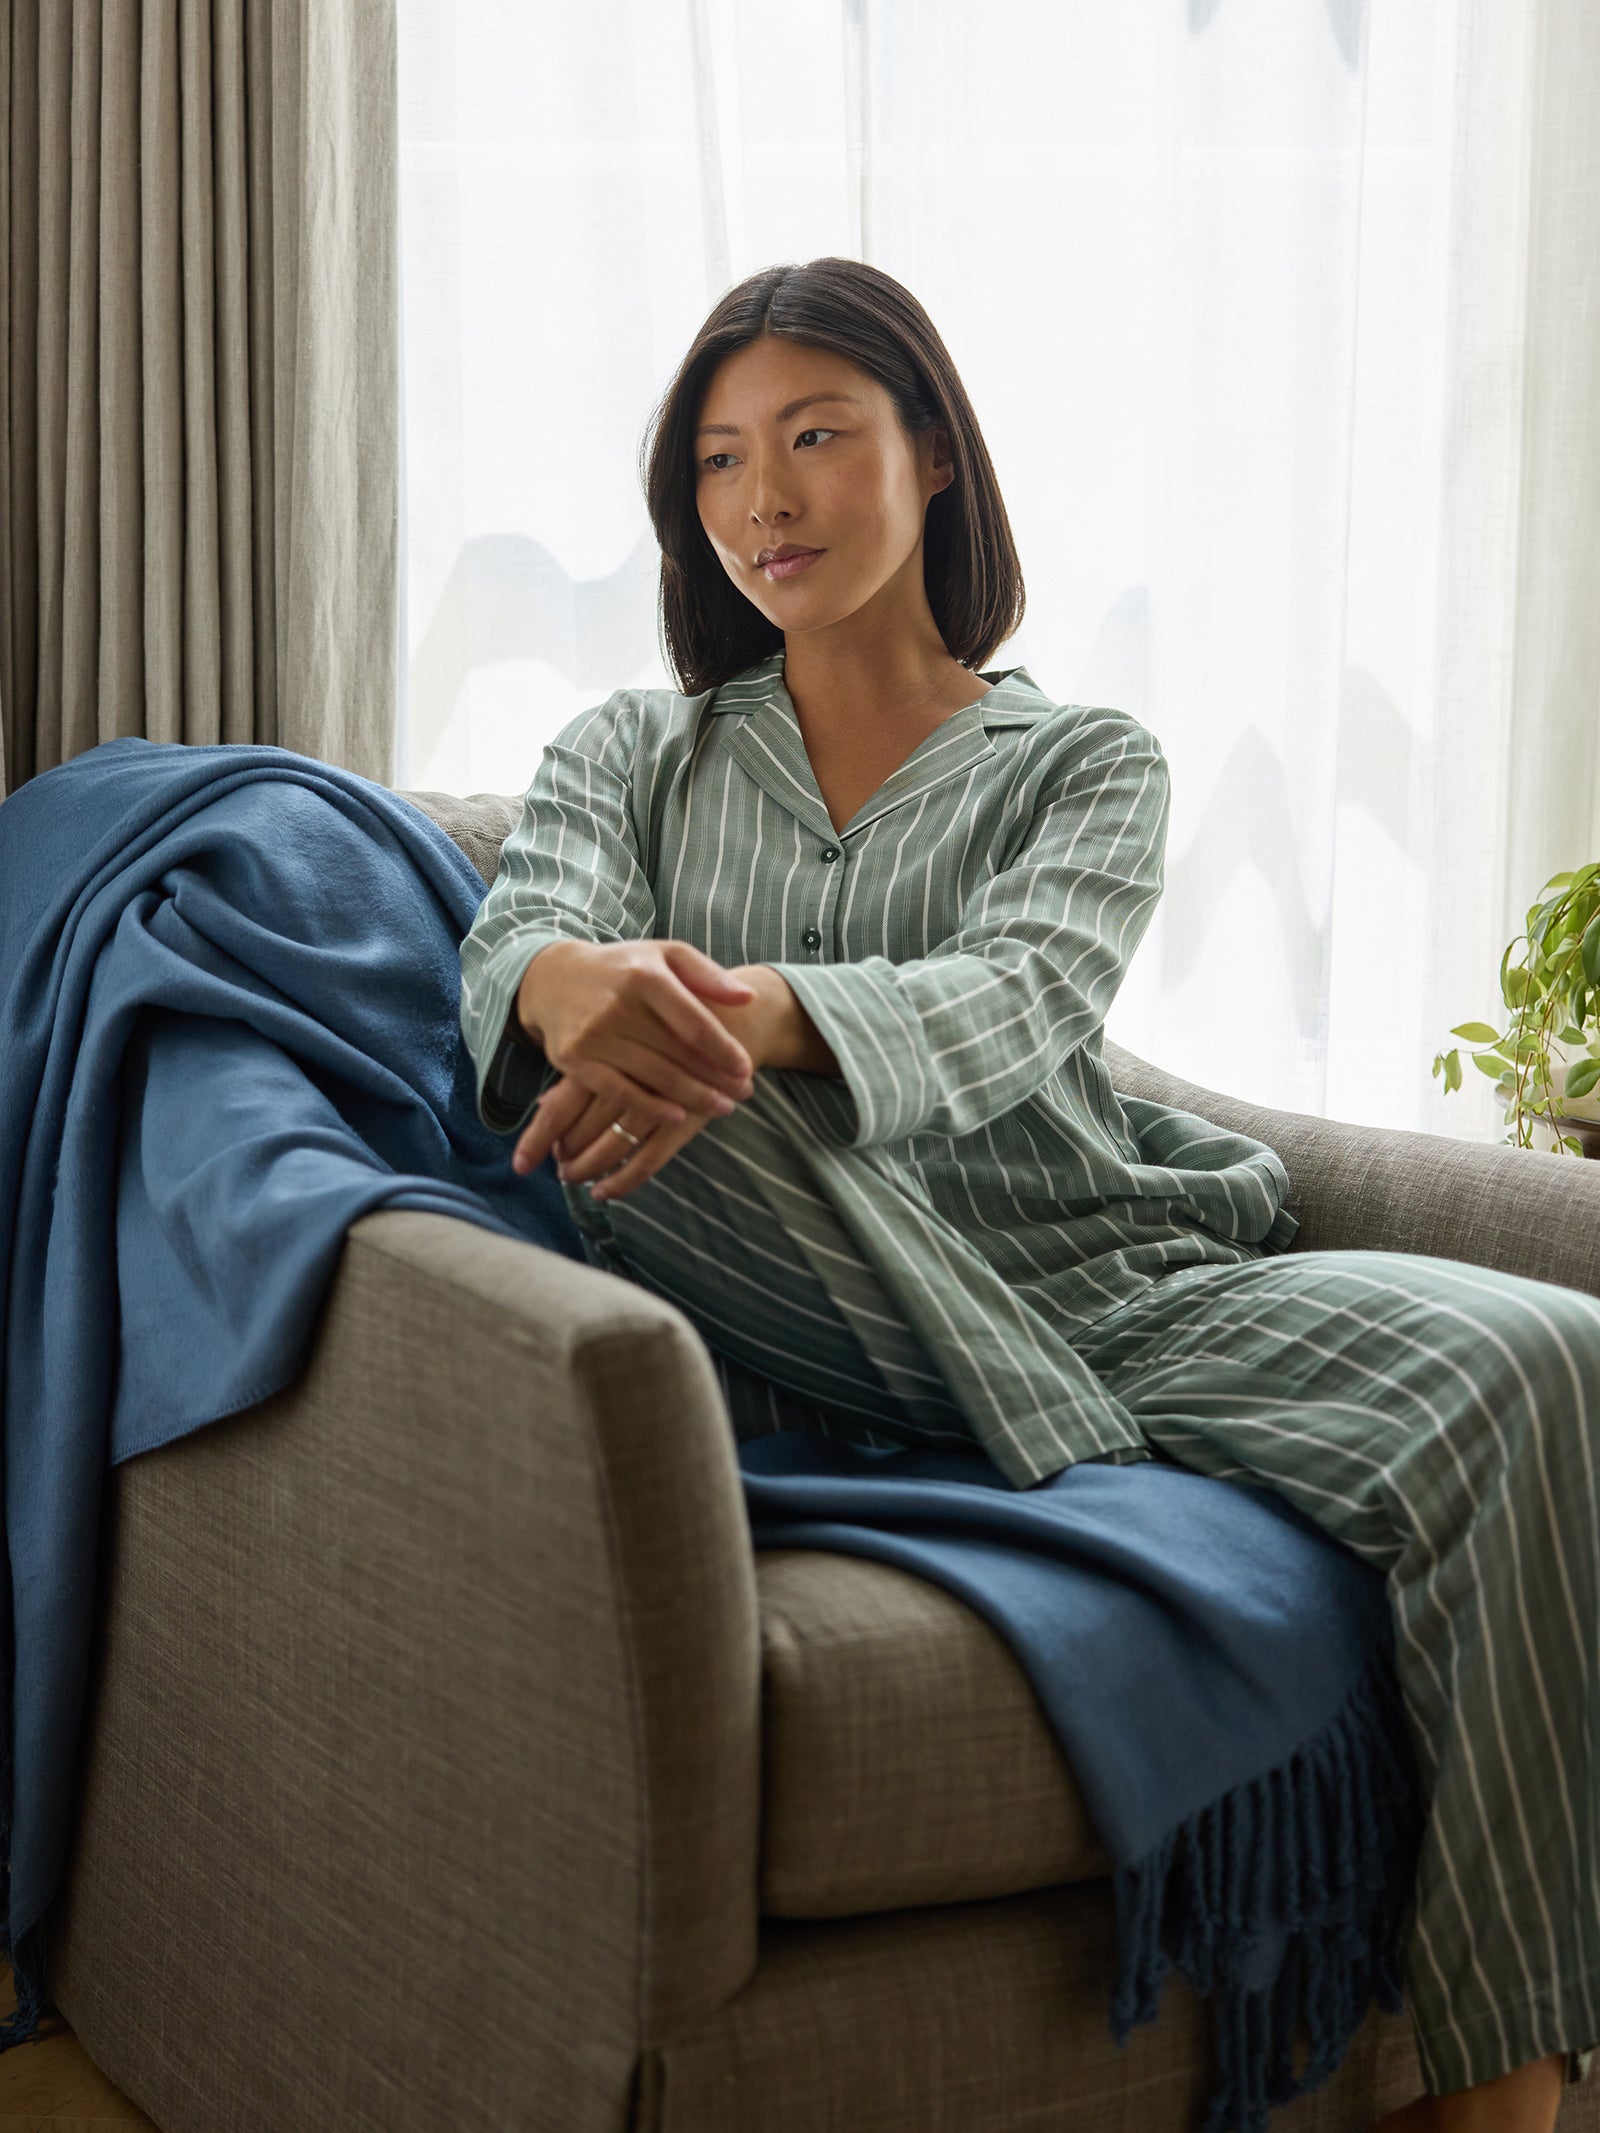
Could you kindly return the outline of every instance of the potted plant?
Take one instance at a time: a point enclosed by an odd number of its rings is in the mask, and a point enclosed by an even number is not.
[[[1549,1131],[1552,1151],[1600,1157],[1600,1100],[1591,1095],[1600,1079],[1600,862],[1550,878],[1527,914],[1526,929],[1508,944],[1500,964],[1500,989],[1508,1017],[1504,1033],[1483,1022],[1465,1022],[1450,1033],[1479,1048],[1468,1053],[1475,1066],[1492,1079],[1506,1108],[1507,1143],[1535,1148],[1535,1122]],[[1433,1076],[1443,1074],[1445,1093],[1461,1088],[1461,1052],[1454,1048],[1433,1058]]]

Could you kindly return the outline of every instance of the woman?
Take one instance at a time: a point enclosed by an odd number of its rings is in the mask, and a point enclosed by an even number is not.
[[[1267,1484],[1388,1575],[1402,1684],[1429,1807],[1406,1980],[1428,2094],[1384,2126],[1550,2133],[1563,2081],[1600,2032],[1600,1778],[1594,1759],[1600,1538],[1590,1401],[1600,1405],[1600,1303],[1574,1291],[1439,1259],[1357,1251],[1282,1256],[1295,1231],[1283,1163],[1261,1143],[1113,1090],[1100,1053],[1103,1019],[1160,894],[1169,780],[1155,737],[1122,713],[1055,704],[1023,669],[982,668],[1022,618],[1022,576],[987,452],[951,359],[917,300],[881,271],[832,257],[753,275],[715,306],[657,413],[647,472],[669,654],[683,690],[623,690],[569,724],[546,751],[462,954],[462,1017],[486,1124],[519,1134],[513,1164],[528,1173],[554,1151],[590,1260],[656,1290],[690,1315],[716,1358],[737,1433],[797,1426],[872,1446],[975,1439],[1019,1489],[1082,1459],[1172,1458],[1209,1475]]]

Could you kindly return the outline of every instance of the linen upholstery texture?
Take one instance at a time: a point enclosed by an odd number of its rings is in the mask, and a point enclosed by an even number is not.
[[[302,1379],[258,1408],[113,1470],[96,1665],[71,1871],[45,1935],[50,1990],[95,2060],[169,2133],[466,2127],[643,2133],[1183,2133],[1209,2088],[1206,2009],[1174,1974],[1158,2017],[1117,2053],[1106,2025],[1114,1946],[1110,1883],[1079,1794],[1007,1645],[951,1594],[881,1563],[805,1550],[752,1551],[727,1416],[708,1353],[674,1307],[608,1274],[440,1216],[381,1211],[353,1226]],[[1107,1045],[1115,1084],[1258,1135],[1285,1156],[1305,1243],[1439,1251],[1593,1287],[1597,1172],[1551,1158],[1282,1114],[1198,1089]],[[1273,2117],[1289,2133],[1354,2133],[1421,2091],[1408,2017],[1372,2012],[1334,2078]],[[410,794],[463,845],[487,882],[515,800]],[[1560,2133],[1600,2133],[1600,2082],[1564,2090]]]
[[[0,25],[0,277],[0,794],[102,740],[139,733],[158,741],[275,743],[382,780],[391,774],[398,661],[398,124],[394,6],[341,0],[132,0],[74,5],[7,0]]]
[[[234,2081],[247,2125],[518,2123],[501,2044],[545,2093],[551,2123],[583,2123],[598,2093],[624,2094],[637,2041],[693,2024],[734,1992],[754,1964],[759,1673],[755,1590],[737,1469],[706,1354],[666,1306],[550,1252],[530,1266],[518,1242],[427,1215],[393,1230],[355,1226],[303,1385],[209,1430],[195,1462],[148,1454],[115,1470],[104,1675],[84,1839],[47,1958],[88,2052],[109,2070],[151,2042],[149,1989],[175,2007],[211,2082]],[[123,2083],[161,2125],[217,2126],[216,2106],[185,2095],[181,2067]],[[78,2004],[77,1955],[111,1940],[123,1971]],[[325,2091],[304,2023],[319,2010],[328,2023]],[[583,1948],[540,1925],[552,1917],[584,1919]]]
[[[763,1915],[828,1917],[997,1896],[1110,1874],[1113,1869],[1032,1689],[1000,1634],[949,1591],[879,1562],[810,1550],[762,1548],[756,1555],[764,1660],[764,1768],[760,1890]]]

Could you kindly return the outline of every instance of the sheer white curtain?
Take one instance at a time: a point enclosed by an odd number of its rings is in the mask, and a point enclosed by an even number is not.
[[[631,0],[592,10],[518,0],[400,0],[407,593],[401,783],[520,793],[552,732],[621,685],[672,685],[656,641],[654,549],[637,465],[644,420],[712,300],[755,267],[836,252],[873,261],[916,292],[949,344],[981,419],[1023,555],[1029,612],[996,664],[1023,664],[1058,699],[1121,705],[1160,735],[1174,776],[1166,894],[1107,1025],[1117,1042],[1206,1084],[1306,1111],[1498,1140],[1502,1116],[1486,1081],[1445,1099],[1428,1068],[1451,1023],[1497,1015],[1499,954],[1547,874],[1600,856],[1600,148],[1600,15],[1584,0],[957,0],[932,10],[898,0]]]

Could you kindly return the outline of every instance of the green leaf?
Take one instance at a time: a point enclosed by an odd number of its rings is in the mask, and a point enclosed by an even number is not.
[[[1499,1080],[1504,1070],[1504,1062],[1499,1058],[1479,1053],[1474,1053],[1469,1055],[1475,1065],[1489,1078]]]
[[[1500,1033],[1490,1025],[1482,1022],[1469,1022],[1453,1028],[1450,1033],[1473,1043],[1484,1044],[1497,1044],[1500,1040]]]
[[[1453,1050],[1446,1061],[1445,1074],[1445,1089],[1446,1093],[1460,1089],[1462,1084],[1461,1069],[1459,1053]]]
[[[1588,1095],[1600,1079],[1600,1059],[1586,1059],[1570,1068],[1567,1074],[1564,1092],[1565,1097],[1575,1099]]]
[[[1581,1045],[1587,1042],[1585,1032],[1573,1023],[1569,1023],[1557,1033],[1557,1041],[1564,1043]]]
[[[1591,986],[1600,986],[1600,916],[1596,916],[1582,937],[1582,959],[1584,975]]]
[[[1544,886],[1546,891],[1570,887],[1573,883],[1575,877],[1572,873],[1566,872],[1552,876]]]
[[[1528,1003],[1533,985],[1533,974],[1528,968],[1521,966],[1504,974],[1502,982],[1502,992],[1506,1005],[1514,1010],[1522,1007]]]
[[[1566,893],[1563,893],[1536,907],[1528,916],[1527,930],[1532,944],[1542,945],[1553,918],[1562,911],[1567,900]]]

